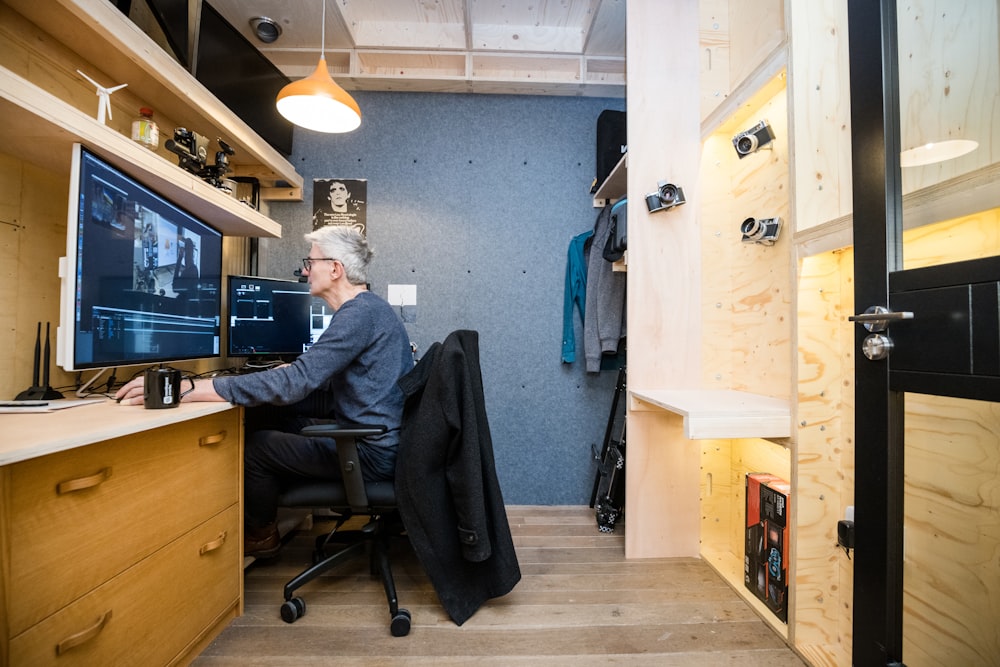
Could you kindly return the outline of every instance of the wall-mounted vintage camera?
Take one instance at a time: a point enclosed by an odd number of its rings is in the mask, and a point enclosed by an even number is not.
[[[741,159],[754,152],[773,141],[775,136],[770,126],[766,120],[761,120],[758,124],[747,130],[735,136],[732,141],[739,158]]]
[[[773,245],[777,239],[780,232],[781,225],[781,221],[779,217],[759,219],[751,217],[746,219],[741,223],[740,228],[743,243],[755,243],[765,245]]]
[[[229,158],[235,154],[235,150],[220,138],[217,140],[221,149],[215,153],[214,164],[208,164],[209,140],[204,136],[182,127],[174,129],[173,138],[165,141],[165,147],[178,156],[178,163],[180,167],[198,176],[215,187],[219,188],[223,187],[223,176],[229,172]]]
[[[675,184],[664,181],[660,181],[657,185],[657,191],[649,194],[645,198],[647,207],[650,213],[669,209],[685,203],[686,199],[681,188]]]

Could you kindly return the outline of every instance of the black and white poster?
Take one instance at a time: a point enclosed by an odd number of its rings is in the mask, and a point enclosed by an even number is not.
[[[314,179],[313,196],[313,230],[328,225],[350,225],[359,229],[363,235],[366,231],[367,179],[348,179],[326,178],[324,179]]]

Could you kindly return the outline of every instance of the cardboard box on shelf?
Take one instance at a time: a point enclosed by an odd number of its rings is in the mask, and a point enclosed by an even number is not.
[[[772,473],[748,473],[745,480],[746,518],[744,565],[744,584],[783,622],[787,622],[787,601],[788,597],[787,562],[789,550],[789,538],[788,513],[790,501],[790,484]]]

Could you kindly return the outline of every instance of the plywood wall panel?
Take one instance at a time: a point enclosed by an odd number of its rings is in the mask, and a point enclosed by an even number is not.
[[[632,412],[628,416],[628,438],[626,506],[627,510],[625,552],[626,558],[687,556],[696,557],[699,553],[699,483],[700,445],[684,437],[682,418],[678,415],[657,410]],[[627,530],[631,526],[642,526],[642,530]]]
[[[794,230],[805,230],[847,214],[852,210],[849,81],[847,42],[847,4],[838,0],[814,0],[808,3],[790,3],[791,48],[789,84],[794,133],[790,140],[794,146],[793,177],[795,185],[795,201]]]
[[[846,335],[840,348],[841,356],[841,428],[843,447],[840,469],[843,476],[840,499],[842,512],[854,502],[855,456],[854,438],[857,406],[855,399],[854,367],[856,363],[853,340],[854,334],[853,325],[844,324],[852,332]],[[841,612],[836,616],[839,623],[839,643],[831,648],[835,653],[844,655],[851,650],[853,639],[853,597],[854,575],[853,561],[845,557],[838,556],[839,570],[839,594],[837,602]],[[850,249],[840,253],[840,285],[839,298],[841,312],[849,315],[857,312],[854,300],[854,252]]]
[[[1000,254],[1000,209],[993,209],[975,214],[908,231],[905,235],[904,265],[905,269],[980,258]]]
[[[18,257],[21,243],[24,233],[20,212],[21,170],[20,162],[11,156],[0,154],[0,283],[3,287],[0,291],[0,323],[0,349],[15,350],[17,345],[18,283],[19,278]],[[14,354],[0,355],[0,398],[12,398],[19,390],[18,385],[21,378],[15,369],[17,363]]]
[[[731,270],[734,255],[739,251],[739,242],[734,242],[733,235],[735,214],[729,166],[731,142],[723,136],[714,135],[707,138],[703,145],[700,177],[702,188],[700,200],[692,203],[700,208],[701,243],[706,261],[703,265],[701,280],[701,315],[704,331],[713,333],[702,345],[702,387],[716,389],[730,389],[733,382],[733,365],[731,323],[733,308],[733,278]]]
[[[991,0],[971,0],[964,2],[949,0],[918,0],[900,5],[898,9],[900,63],[899,76],[901,142],[903,150],[949,139],[971,139],[979,142],[979,148],[965,156],[928,166],[902,169],[903,193],[909,192],[1000,161],[1000,134],[996,130],[1000,125],[1000,32],[998,28],[998,4]]]
[[[1000,490],[1000,404],[967,400],[906,394],[906,423],[904,527],[904,651],[908,664],[989,664],[1000,652]],[[1000,254],[1000,209],[991,210],[909,231],[904,234],[904,258],[907,269]]]
[[[1000,446],[1000,404],[907,394],[905,470],[904,569],[904,653],[908,664],[990,664],[1000,653]]]
[[[54,174],[25,163],[23,167],[24,187],[21,198],[21,216],[26,229],[22,238],[18,261],[19,280],[17,293],[18,305],[17,375],[25,388],[30,385],[32,357],[37,322],[42,322],[42,333],[44,337],[46,323],[51,323],[50,384],[54,387],[65,386],[72,378],[55,365],[56,345],[56,332],[59,322],[61,282],[58,272],[58,258],[66,254],[66,236],[69,186],[67,176]]]
[[[733,440],[699,440],[701,448],[701,485],[700,489],[701,509],[701,530],[700,539],[703,551],[707,548],[717,551],[724,550],[732,552],[734,548],[731,544],[732,524],[733,519],[731,507],[736,491],[733,487],[731,475],[732,447]]]
[[[701,110],[699,117],[703,120],[723,102],[730,93],[730,64],[729,29],[730,21],[728,0],[704,0],[699,3],[700,17],[699,29]]]
[[[629,153],[628,158],[627,191],[642,196],[655,190],[659,181],[666,180],[682,186],[689,202],[699,202],[700,124],[695,107],[676,103],[679,97],[698,94],[697,3],[675,3],[654,7],[641,4],[629,10],[627,36],[629,53],[640,54],[628,60],[629,108],[643,110],[628,116]],[[652,214],[642,205],[629,207],[629,268],[628,289],[629,357],[642,363],[629,363],[630,387],[695,387],[700,379],[701,326],[700,322],[701,258],[697,205],[688,204]],[[649,86],[649,81],[671,81],[670,86]],[[670,57],[663,57],[669,43]]]
[[[730,3],[730,76],[732,89],[751,74],[767,57],[776,48],[781,45],[785,38],[784,21],[784,2],[780,0],[738,0]]]
[[[791,333],[792,293],[790,235],[784,229],[773,246],[741,242],[740,224],[747,218],[780,218],[784,227],[788,224],[789,205],[788,156],[786,95],[783,90],[759,108],[757,120],[767,118],[777,138],[770,144],[740,160],[731,146],[725,155],[731,175],[732,217],[724,222],[723,238],[734,248],[729,269],[732,276],[730,315],[733,367],[732,382],[729,388],[783,398],[789,397],[791,382]],[[715,353],[710,343],[702,352],[707,356]]]
[[[842,581],[842,566],[851,564],[845,552],[836,548],[836,527],[852,497],[846,489],[845,467],[853,456],[842,416],[845,373],[853,371],[844,365],[844,351],[853,345],[853,335],[843,307],[843,252],[831,252],[805,258],[799,263],[797,293],[797,368],[796,455],[795,484],[798,491],[792,511],[796,532],[792,577],[794,584],[792,592],[795,622],[795,645],[806,653],[815,665],[849,664],[849,648],[843,640],[845,599],[850,600],[852,592]]]
[[[69,376],[55,366],[56,330],[59,320],[60,283],[57,258],[65,253],[67,183],[66,179],[24,163],[14,156],[0,155],[0,218],[4,223],[0,225],[3,281],[0,296],[4,324],[0,333],[0,343],[7,352],[0,362],[0,398],[9,399],[31,386],[35,338],[39,321],[43,337],[47,323],[51,323],[51,369],[50,384],[57,387],[69,381]]]
[[[904,594],[904,654],[908,664],[988,664],[998,650],[996,599],[1000,599],[1000,454],[1000,411],[995,404],[907,394]],[[848,664],[852,637],[853,563],[832,544],[835,526],[847,505],[853,504],[853,435],[855,422],[853,328],[845,319],[853,312],[853,253],[848,250],[805,258],[800,265],[798,284],[797,504],[793,510],[797,531],[794,580],[795,647],[815,665]],[[904,237],[904,256],[908,268],[1000,254],[999,211],[992,210],[908,231]]]
[[[689,202],[699,199],[700,122],[697,104],[678,103],[678,98],[698,99],[698,4],[694,2],[664,4],[639,3],[627,11],[627,59],[628,107],[628,133],[629,137],[628,192],[643,195],[656,189],[658,181],[665,180],[682,185]],[[661,213],[649,213],[642,205],[629,207],[628,356],[629,388],[665,388],[698,386],[701,359],[701,256],[697,206],[683,205]],[[700,446],[684,437],[680,416],[659,412],[638,412],[629,407],[629,454],[626,461],[628,519],[626,525],[626,557],[694,556],[698,554],[699,509],[698,505]],[[648,85],[657,80],[671,85]]]

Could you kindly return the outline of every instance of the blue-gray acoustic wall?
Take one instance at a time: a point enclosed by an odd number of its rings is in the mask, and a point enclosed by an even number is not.
[[[420,352],[455,329],[466,328],[479,331],[485,394],[499,476],[507,504],[588,504],[596,470],[590,449],[603,441],[617,372],[585,373],[581,319],[576,315],[577,362],[561,363],[562,320],[567,254],[570,238],[593,227],[597,214],[589,190],[595,171],[595,124],[602,109],[624,109],[624,100],[569,97],[376,92],[355,93],[364,117],[360,129],[345,135],[327,135],[296,129],[292,162],[306,180],[303,202],[272,202],[271,216],[283,225],[281,240],[261,240],[260,274],[289,278],[308,248],[301,236],[311,230],[313,178],[367,178],[367,230],[375,255],[370,276],[373,291],[386,298],[389,285],[416,285],[415,321],[405,324]]]

